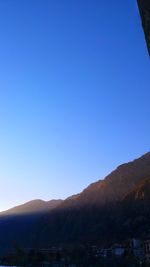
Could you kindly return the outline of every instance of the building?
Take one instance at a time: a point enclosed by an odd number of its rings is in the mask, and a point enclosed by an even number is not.
[[[131,246],[132,252],[135,257],[135,258],[143,260],[141,259],[144,259],[144,251],[143,242],[141,240],[137,239],[133,239],[131,242]]]
[[[106,249],[101,249],[100,252],[100,256],[103,258],[108,258],[112,257],[112,249],[110,248],[104,248]]]
[[[145,256],[147,261],[150,262],[150,239],[146,240],[144,242],[144,248]]]
[[[126,249],[124,245],[118,244],[116,244],[112,247],[112,251],[113,255],[117,257],[121,257],[125,255],[125,251]]]
[[[144,30],[146,41],[149,53],[150,56],[150,0],[137,0],[138,4],[141,17],[142,21],[142,25]]]

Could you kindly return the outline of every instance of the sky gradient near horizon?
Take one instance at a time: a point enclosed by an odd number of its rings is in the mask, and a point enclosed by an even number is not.
[[[0,137],[0,182],[1,188],[0,211],[29,200],[39,198],[47,200],[54,198],[63,198],[79,192],[89,184],[103,177],[120,164],[138,157],[150,150],[150,110],[149,106],[150,92],[149,88],[150,80],[150,62],[147,51],[136,1],[124,0],[105,1],[91,0],[0,0]]]

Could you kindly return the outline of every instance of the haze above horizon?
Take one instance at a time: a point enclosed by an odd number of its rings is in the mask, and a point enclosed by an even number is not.
[[[32,199],[42,199],[47,200],[67,197],[81,191],[89,184],[105,176],[116,167],[122,163],[127,162],[136,158],[150,150],[149,144],[150,128],[149,120],[150,114],[149,103],[150,93],[148,85],[150,81],[149,69],[150,64],[136,1],[116,1],[78,0],[44,0],[28,0],[24,1],[14,0],[0,0],[0,32],[1,36],[0,51],[0,165],[1,188],[0,210],[4,210]]]

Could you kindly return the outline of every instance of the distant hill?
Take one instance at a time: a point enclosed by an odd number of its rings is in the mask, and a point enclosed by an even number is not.
[[[8,215],[20,215],[27,214],[42,213],[46,213],[44,212],[49,211],[57,207],[60,203],[61,205],[62,200],[55,200],[45,201],[38,199],[36,199],[15,207],[2,212],[0,212],[0,217]]]
[[[90,185],[79,194],[70,197],[63,201],[59,200],[55,201],[46,202],[39,200],[32,201],[0,214],[0,239],[2,243],[10,247],[15,242],[23,247],[48,247],[52,245],[57,245],[77,242],[81,243],[88,242],[96,243],[95,242],[103,243],[121,240],[136,236],[142,236],[146,235],[150,228],[150,214],[149,210],[150,204],[150,152],[131,162],[121,165],[103,180],[100,180]]]
[[[33,200],[31,201],[0,213],[0,243],[1,245],[0,250],[0,254],[2,254],[13,249],[17,247],[31,247],[34,242],[36,238],[37,228],[38,223],[43,216],[48,212],[49,212],[57,207],[61,204],[62,200],[53,200],[49,201],[37,200]]]

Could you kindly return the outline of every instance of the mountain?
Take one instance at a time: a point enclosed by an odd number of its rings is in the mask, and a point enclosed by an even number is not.
[[[103,179],[96,182],[90,185],[84,190],[79,194],[72,196],[68,198],[62,202],[61,207],[73,206],[90,205],[94,205],[102,206],[107,204],[116,202],[122,199],[131,191],[135,189],[138,184],[150,175],[150,152],[137,159],[131,162],[121,165],[107,176]]]
[[[58,244],[68,242],[83,242],[100,240],[102,241],[115,239],[115,237],[121,238],[125,238],[124,233],[128,236],[134,235],[135,232],[128,228],[124,230],[124,206],[126,206],[126,217],[130,211],[130,201],[125,205],[128,201],[124,199],[129,199],[130,194],[134,194],[133,192],[139,188],[145,179],[150,176],[150,152],[131,162],[121,165],[104,179],[92,184],[79,194],[63,201],[59,207],[48,214],[43,219],[40,226],[40,230],[38,232],[38,245],[41,246],[50,245],[54,243]],[[132,206],[136,205],[136,201],[132,200]],[[137,208],[137,212],[141,216],[141,210]],[[140,205],[138,202],[136,206]]]
[[[5,251],[9,251],[13,248],[18,246],[23,247],[27,247],[32,246],[34,238],[34,234],[37,228],[37,223],[40,219],[45,214],[49,211],[53,210],[61,204],[62,200],[53,200],[49,201],[37,200],[33,200],[26,203],[0,213],[0,241],[1,245],[0,254],[7,252]]]
[[[118,201],[124,198],[125,195],[131,191],[146,177],[150,175],[150,153],[148,153],[143,156],[131,162],[124,164],[120,166],[114,171],[105,178],[104,180],[94,183],[84,190],[80,196],[80,201],[96,203],[96,204],[99,203],[101,205]]]
[[[45,202],[40,200],[32,201],[3,213],[0,214],[0,241],[7,246],[12,246],[14,239],[20,246],[27,247],[48,247],[52,245],[56,245],[79,242],[80,243],[90,242],[94,243],[96,242],[103,243],[121,240],[136,236],[142,236],[147,233],[150,228],[150,214],[149,210],[150,202],[150,152],[133,161],[120,166],[102,180],[100,180],[90,185],[79,194],[70,197],[63,201]],[[50,209],[50,204],[52,205]]]
[[[118,209],[118,213],[116,217],[117,219],[118,233],[119,231],[119,225],[123,227],[120,227],[120,232],[122,231],[124,235],[125,236],[129,235],[133,236],[142,237],[146,236],[148,234],[149,236],[150,224],[150,208],[149,210],[150,204],[150,175],[148,178],[143,180],[140,185],[137,186],[135,190],[134,190],[126,196],[120,204],[120,206]]]
[[[34,214],[45,213],[47,211],[53,210],[52,209],[57,207],[58,205],[62,203],[62,201],[61,199],[55,200],[45,201],[38,199],[36,199],[15,207],[5,211],[1,212],[0,213],[0,217],[8,215],[17,215],[30,214]]]

